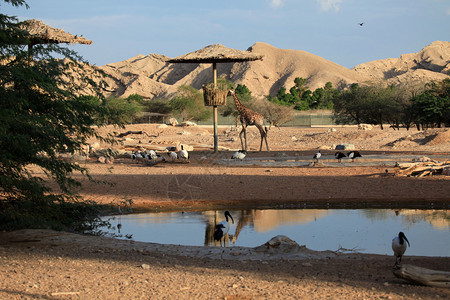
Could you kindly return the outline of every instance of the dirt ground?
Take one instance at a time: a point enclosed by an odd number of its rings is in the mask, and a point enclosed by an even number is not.
[[[207,148],[212,144],[211,127],[173,127],[161,128],[157,125],[132,125],[125,129],[108,129],[117,132],[141,130],[145,133],[128,135],[122,140],[123,144],[114,146],[122,154],[111,164],[99,164],[94,158],[79,163],[89,168],[94,179],[109,181],[115,185],[100,185],[86,182],[80,193],[88,199],[104,203],[121,203],[129,198],[134,201],[134,209],[158,210],[177,209],[275,207],[288,204],[304,207],[337,207],[432,208],[448,209],[450,197],[450,176],[434,176],[421,178],[392,176],[386,169],[392,169],[391,162],[376,160],[384,156],[398,159],[405,155],[450,157],[450,131],[445,129],[429,130],[425,132],[384,130],[358,130],[354,128],[274,128],[269,133],[270,152],[248,152],[247,160],[256,159],[252,166],[243,166],[230,162],[232,151],[240,148],[239,131],[227,127],[219,128],[219,145],[224,148],[216,155]],[[450,297],[450,289],[417,286],[397,278],[392,274],[393,256],[318,252],[302,248],[288,252],[276,253],[247,248],[190,247],[134,242],[45,230],[26,230],[0,233],[0,299],[268,299],[444,299]],[[163,148],[180,144],[193,146],[190,162],[166,162],[150,165],[129,159],[126,152],[137,149],[155,149],[162,153]],[[334,146],[351,142],[364,156],[354,164],[347,160],[341,166],[333,162]],[[404,257],[405,263],[438,270],[450,271],[450,257]],[[297,157],[300,165],[287,167],[261,166],[261,160]],[[249,147],[255,151],[259,145],[259,137],[253,127],[249,134]],[[311,166],[312,156],[319,148],[326,158],[321,165]],[[95,145],[96,149],[108,146],[100,143]],[[372,155],[377,159],[366,159]]]

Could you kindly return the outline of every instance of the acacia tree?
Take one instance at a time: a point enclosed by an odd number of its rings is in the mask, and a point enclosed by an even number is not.
[[[84,88],[76,84],[75,74],[69,70],[81,65],[82,59],[75,52],[55,44],[33,46],[33,57],[29,56],[27,46],[30,35],[19,28],[18,19],[0,13],[0,224],[1,229],[8,229],[24,227],[47,227],[83,230],[95,229],[99,223],[98,212],[92,205],[82,202],[76,190],[80,183],[73,178],[73,172],[80,172],[88,176],[87,170],[76,163],[60,158],[59,153],[64,152],[72,154],[83,149],[88,138],[96,135],[93,125],[103,126],[110,112],[101,101],[102,95],[98,93],[91,97],[80,97]],[[59,189],[52,190],[45,179],[36,176],[29,170],[32,165],[41,168],[48,177],[57,183]],[[24,0],[4,0],[8,5],[29,7]],[[91,79],[84,78],[83,82],[90,84],[93,91],[99,91]],[[68,58],[70,62],[55,58],[56,55]],[[79,77],[83,78],[83,73],[77,73]]]
[[[170,99],[168,104],[171,108],[173,113],[177,115],[183,119],[183,121],[191,120],[195,120],[199,121],[208,119],[210,115],[209,110],[205,107],[203,99],[201,92],[194,88],[186,85],[183,85],[178,88],[178,95],[172,99]]]

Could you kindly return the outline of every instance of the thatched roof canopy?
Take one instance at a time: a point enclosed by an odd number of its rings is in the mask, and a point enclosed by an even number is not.
[[[33,19],[32,19],[21,22],[20,28],[26,31],[30,34],[30,44],[32,45],[50,43],[66,43],[91,44],[91,41],[81,36],[78,36],[67,33],[62,29],[57,29],[49,26],[39,20]]]
[[[168,60],[168,62],[173,63],[203,63],[238,62],[260,60],[264,56],[247,51],[242,51],[228,48],[220,44],[216,44],[207,46],[199,50],[182,55],[173,59]]]

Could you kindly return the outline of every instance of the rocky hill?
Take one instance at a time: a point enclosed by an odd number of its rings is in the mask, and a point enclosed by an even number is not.
[[[385,82],[388,84],[415,85],[433,80],[439,81],[449,77],[450,71],[450,42],[436,41],[418,52],[409,54],[404,54],[397,58],[392,58],[374,61],[358,65],[352,69],[363,76],[369,77],[371,81],[378,82]]]
[[[351,69],[346,68],[323,58],[301,50],[279,49],[268,44],[259,42],[250,47],[248,51],[264,55],[263,60],[240,63],[222,63],[217,66],[218,76],[222,76],[236,83],[245,84],[255,96],[275,95],[282,86],[288,89],[294,85],[294,78],[299,77],[308,78],[308,87],[313,90],[323,86],[327,81],[332,82],[334,87],[345,87],[353,83],[377,83],[415,85],[434,80],[441,80],[448,77],[450,70],[450,42],[436,41],[417,53],[400,55],[400,58],[392,58],[361,64]],[[124,61],[113,63],[100,67],[108,76],[109,91],[116,96],[126,96],[136,93],[148,98],[163,97],[171,97],[176,91],[177,87],[184,84],[191,85],[199,90],[203,84],[209,83],[212,79],[212,71],[211,64],[175,64],[166,62],[171,58],[158,54],[139,55]]]

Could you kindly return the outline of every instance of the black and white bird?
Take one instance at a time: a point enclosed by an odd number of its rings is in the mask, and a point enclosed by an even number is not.
[[[172,162],[178,159],[178,154],[176,152],[172,151],[171,150],[168,154],[168,156]]]
[[[322,155],[320,151],[320,149],[318,152],[314,154],[313,159],[317,160],[315,161],[318,162],[319,162],[319,159]]]
[[[246,156],[247,151],[245,150],[239,150],[235,152],[234,152],[231,158],[232,159],[239,159],[241,160],[245,158]]]
[[[131,155],[131,157],[132,159],[143,158],[143,156],[140,152],[136,151],[137,152],[133,152]]]
[[[158,155],[157,155],[156,151],[152,150],[149,150],[147,155],[148,159],[153,160],[157,159]]]
[[[217,241],[219,241],[222,246],[222,241],[223,239],[223,244],[225,247],[225,242],[224,238],[229,231],[230,227],[230,225],[228,221],[228,217],[230,217],[233,224],[234,224],[234,222],[233,218],[229,212],[230,211],[225,211],[224,215],[225,215],[226,220],[222,221],[215,226],[214,236],[214,240]]]
[[[362,156],[359,151],[350,151],[347,155],[352,161],[353,163],[354,161],[354,159],[358,157],[362,157]]]
[[[179,157],[184,160],[187,161],[189,158],[189,154],[187,150],[185,149],[184,148],[182,144],[181,146],[181,150],[179,154]]]
[[[360,22],[362,23],[358,23],[358,25],[363,26],[364,24],[364,22]]]
[[[392,241],[392,248],[394,252],[394,256],[396,257],[396,261],[395,265],[397,265],[401,263],[401,261],[402,257],[405,252],[407,247],[406,243],[407,241],[409,247],[411,245],[403,232],[399,232],[398,236],[395,237]]]
[[[335,158],[339,161],[337,162],[341,162],[342,158],[347,156],[343,153],[341,152],[336,152],[335,154]]]

